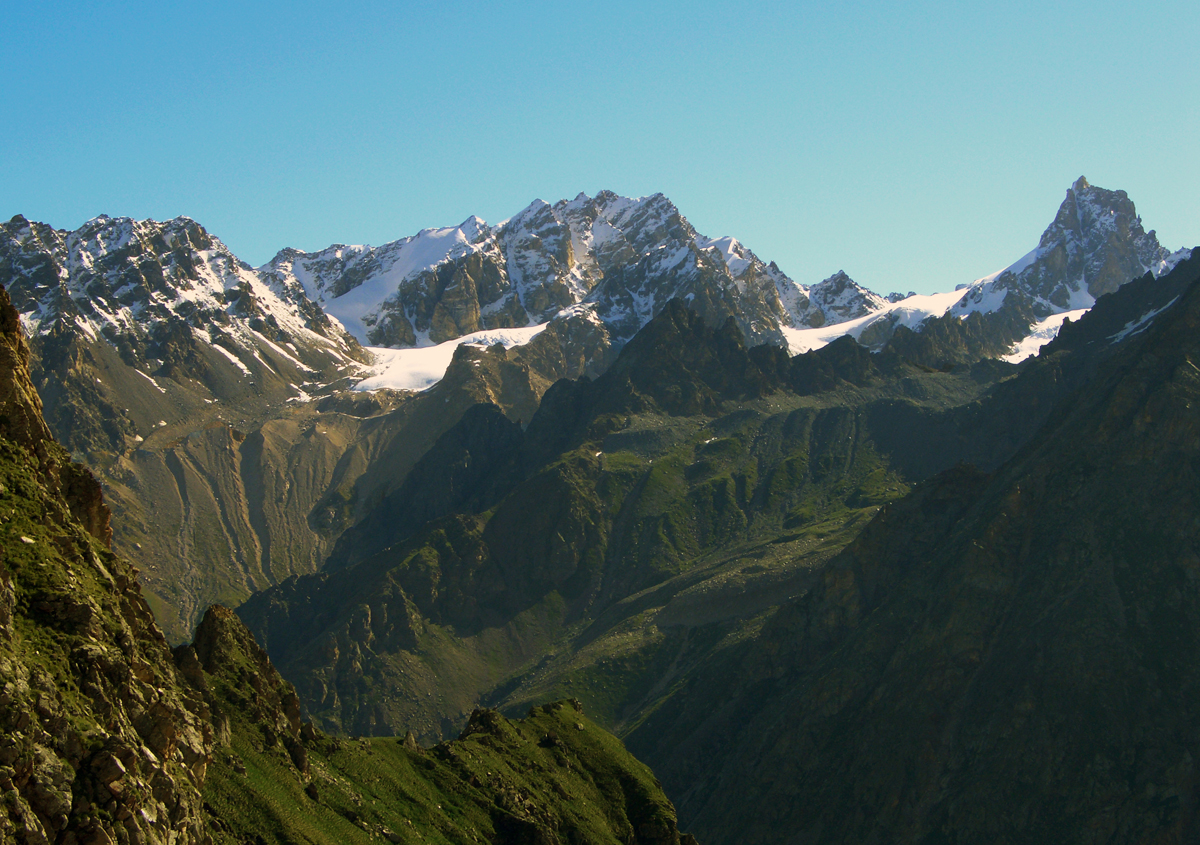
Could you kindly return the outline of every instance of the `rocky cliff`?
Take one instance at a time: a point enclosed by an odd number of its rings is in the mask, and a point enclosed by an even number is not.
[[[0,679],[0,786],[4,791],[4,810],[0,817],[0,839],[22,843],[205,842],[200,793],[212,733],[203,701],[178,683],[169,649],[143,597],[132,565],[109,551],[109,516],[96,481],[51,438],[29,375],[26,346],[7,295],[0,291]]]

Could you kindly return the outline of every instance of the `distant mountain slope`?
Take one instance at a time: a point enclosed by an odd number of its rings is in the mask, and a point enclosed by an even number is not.
[[[781,610],[751,639],[671,690],[628,739],[633,749],[654,763],[692,828],[713,842],[1194,842],[1200,834],[1193,762],[1197,757],[1200,603],[1196,564],[1200,374],[1200,259],[1192,258],[1163,281],[1174,289],[1165,303],[1151,278],[1103,298],[1078,324],[1070,323],[1022,378],[1072,368],[1082,380],[1062,398],[1037,437],[991,475],[963,467],[938,476],[887,508],[829,566],[807,595]]]
[[[840,272],[813,286],[799,284],[731,238],[711,239],[698,234],[664,196],[628,200],[606,192],[550,205],[539,201],[495,228],[474,217],[455,229],[429,230],[383,247],[337,247],[309,255],[286,250],[270,265],[286,279],[299,281],[327,308],[345,318],[364,342],[402,347],[440,342],[444,361],[457,338],[491,329],[551,325],[555,330],[535,342],[542,349],[560,342],[563,334],[586,335],[580,369],[557,374],[602,373],[617,349],[670,298],[680,298],[714,325],[733,315],[750,343],[784,343],[794,353],[810,350],[846,333],[875,350],[887,343],[899,326],[920,332],[931,318],[981,316],[972,332],[980,339],[969,355],[1022,360],[1053,336],[1066,313],[1077,318],[1099,295],[1148,272],[1160,276],[1189,253],[1162,248],[1153,232],[1145,232],[1126,193],[1093,187],[1082,176],[1073,186],[1034,250],[1003,270],[944,294],[879,296]],[[401,353],[389,357],[373,384],[414,385],[408,367],[421,367],[423,355]]]
[[[495,354],[464,351],[456,372],[437,396],[347,395],[337,398],[371,356],[294,283],[261,277],[194,221],[183,218],[162,223],[100,217],[69,233],[17,217],[0,227],[0,281],[13,297],[30,336],[31,375],[51,428],[76,458],[85,460],[103,477],[110,503],[123,515],[116,531],[116,546],[143,566],[146,595],[173,642],[185,641],[206,606],[216,600],[236,604],[256,589],[319,566],[340,530],[353,521],[379,486],[387,493],[432,441],[476,401],[496,401],[528,420],[549,380]]]
[[[1186,253],[1166,251],[1143,227],[1126,193],[1093,187],[1082,177],[1074,184],[1036,249],[1004,270],[947,295],[881,297],[840,272],[813,286],[800,285],[732,238],[705,238],[662,194],[630,199],[606,191],[552,204],[538,201],[495,227],[473,216],[457,227],[432,229],[380,246],[333,246],[312,254],[288,248],[256,271],[241,262],[197,224],[184,218],[164,223],[100,217],[69,234],[17,217],[0,228],[0,275],[33,335],[104,339],[148,378],[141,391],[167,388],[152,379],[172,374],[204,384],[205,398],[229,401],[248,384],[256,394],[279,393],[301,397],[354,370],[346,365],[367,359],[341,327],[364,344],[399,348],[431,346],[489,330],[556,325],[536,343],[541,349],[573,345],[571,371],[544,373],[549,378],[601,372],[616,351],[670,299],[679,298],[713,325],[732,315],[751,344],[770,342],[804,352],[845,333],[877,350],[900,325],[916,330],[930,317],[1017,310],[1021,315],[998,344],[1013,351],[1029,335],[1046,338],[1061,321],[1056,315],[1088,308],[1097,296],[1147,272],[1160,276]],[[110,421],[108,441],[144,432],[144,420]],[[102,395],[108,417],[123,414],[110,397]],[[386,364],[395,372],[406,359],[392,355]],[[531,341],[532,335],[506,340],[506,345]],[[423,383],[410,378],[390,382],[409,386]]]

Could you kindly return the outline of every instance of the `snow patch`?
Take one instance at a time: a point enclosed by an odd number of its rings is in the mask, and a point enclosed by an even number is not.
[[[695,241],[698,248],[703,252],[716,247],[731,275],[735,277],[739,276],[751,265],[752,261],[744,255],[744,248],[735,238],[727,236],[713,239],[697,237]]]
[[[546,323],[524,328],[489,330],[474,333],[430,347],[403,349],[368,347],[375,357],[372,375],[359,382],[354,389],[361,391],[385,389],[420,391],[431,387],[443,378],[458,346],[465,344],[488,347],[498,343],[507,348],[524,345],[529,342],[546,328]]]
[[[155,379],[139,369],[134,368],[134,371],[150,382],[154,387],[157,390],[161,393],[166,394],[167,391],[159,385]]]
[[[398,292],[401,283],[454,258],[475,250],[474,243],[486,229],[486,224],[479,218],[473,216],[459,226],[423,230],[416,235],[378,248],[366,247],[333,247],[318,253],[300,253],[291,266],[292,274],[312,300],[320,303],[326,312],[335,318],[361,343],[367,344],[367,327],[363,318],[375,312]],[[325,280],[320,271],[322,265],[331,262],[350,264],[378,263],[380,271],[368,274],[362,284],[334,297],[325,287]],[[273,268],[268,264],[259,271],[268,271]]]
[[[1128,322],[1124,328],[1109,338],[1112,343],[1118,343],[1133,335],[1145,330],[1157,316],[1167,310],[1178,300],[1178,296],[1160,308],[1151,311],[1134,321]]]
[[[966,289],[952,292],[927,295],[914,295],[895,303],[885,303],[879,310],[853,320],[817,328],[802,329],[782,327],[782,331],[787,342],[790,354],[795,355],[821,348],[841,336],[849,335],[857,341],[868,327],[882,320],[887,320],[914,330],[927,318],[937,316],[942,316],[964,296]]]
[[[1066,320],[1078,321],[1089,308],[1083,308],[1052,315],[1034,325],[1031,330],[1029,335],[1015,344],[1009,354],[1002,356],[1002,360],[1012,363],[1018,363],[1036,355],[1042,347],[1055,338]]]
[[[993,281],[1006,273],[1018,274],[1034,263],[1040,255],[1040,247],[1032,250],[1013,263],[991,274],[976,280],[971,284],[979,284]]]
[[[232,353],[219,344],[213,343],[212,348],[226,358],[245,375],[251,375],[251,370]]]

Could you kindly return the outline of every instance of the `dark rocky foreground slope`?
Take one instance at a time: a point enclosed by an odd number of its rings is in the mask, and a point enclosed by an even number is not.
[[[1200,263],[1193,260],[1170,278],[1177,300],[1152,322],[1137,319],[1154,303],[1105,300],[1043,352],[1041,367],[1063,366],[1073,359],[1088,374],[1029,444],[991,474],[963,466],[933,478],[882,512],[825,570],[805,597],[781,609],[753,638],[675,689],[628,738],[632,749],[655,764],[689,825],[713,842],[1190,843],[1200,839],[1197,776],[1200,674],[1200,500]]]
[[[109,550],[108,515],[97,482],[50,437],[29,377],[27,350],[6,294],[0,292],[0,679],[0,787],[4,792],[4,812],[0,814],[0,839],[25,843],[58,842],[100,843],[129,840],[199,842],[205,838],[200,795],[212,739],[203,702],[177,679],[171,655],[140,592],[134,568]]]
[[[410,739],[362,743],[322,735],[300,721],[299,701],[231,611],[210,607],[192,645],[171,651],[141,593],[134,567],[110,550],[109,514],[96,481],[51,438],[29,376],[28,351],[6,294],[0,290],[0,683],[0,842],[105,845],[115,843],[370,842],[535,842],[688,843],[676,829],[673,809],[650,772],[570,702],[541,706],[518,723],[490,711],[475,712],[459,740],[424,751]]]

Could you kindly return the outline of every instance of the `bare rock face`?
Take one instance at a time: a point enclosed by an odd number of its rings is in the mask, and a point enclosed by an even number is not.
[[[831,324],[841,323],[864,316],[883,307],[888,300],[859,285],[843,271],[838,272],[809,289],[807,294],[808,300],[806,306],[795,311],[793,316],[797,324],[816,328]]]
[[[136,570],[109,550],[108,512],[95,479],[51,439],[29,376],[27,350],[6,293],[0,293],[0,683],[0,841],[20,843],[205,842],[200,795],[212,744],[204,702],[181,685],[169,651],[136,582]]]
[[[1090,185],[1082,175],[1068,191],[1054,221],[1043,235],[1039,247],[1043,266],[1028,276],[1027,285],[1035,294],[1054,301],[1067,299],[1073,282],[1080,279],[1093,299],[1111,292],[1129,280],[1150,272],[1169,257],[1169,251],[1160,245],[1153,231],[1145,232],[1133,203],[1124,191],[1112,191]]]

